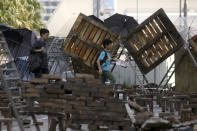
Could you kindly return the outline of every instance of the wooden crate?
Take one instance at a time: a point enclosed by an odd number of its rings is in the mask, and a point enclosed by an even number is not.
[[[145,74],[149,72],[154,68],[179,49],[184,43],[184,41],[178,32],[173,24],[169,19],[165,13],[163,9],[160,9],[142,23],[132,32],[126,37],[125,47],[126,47],[132,56],[142,72],[143,73]]]
[[[102,45],[102,41],[107,38],[112,40],[113,41],[113,45],[111,53],[112,55],[117,52],[118,44],[119,38],[118,40],[119,35],[111,31],[103,25],[99,23],[93,19],[86,16],[82,14],[80,14],[76,20],[69,34],[65,41],[63,46],[64,52],[65,53],[72,56],[73,57],[75,57],[83,59],[84,63],[88,65],[88,66],[92,66],[97,59],[101,51],[103,50]]]
[[[197,35],[193,36],[190,40],[189,38],[189,42],[190,42],[192,46],[194,51],[197,52]]]

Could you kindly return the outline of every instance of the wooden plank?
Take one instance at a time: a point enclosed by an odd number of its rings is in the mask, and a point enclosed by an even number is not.
[[[150,32],[149,27],[148,29],[147,25],[145,25],[144,30],[148,37],[149,38],[152,40],[153,38],[152,34]]]
[[[197,52],[197,35],[193,36],[191,39],[187,40],[191,43],[193,49],[194,49],[195,52]]]
[[[59,75],[57,75],[53,74],[55,75],[48,74],[44,74],[43,73],[42,78],[47,79],[48,79],[52,80],[50,79],[55,80],[61,80],[61,76]]]
[[[75,73],[75,77],[78,78],[82,78],[95,79],[94,75],[88,74],[77,73],[76,75]]]
[[[84,56],[83,59],[86,60],[88,59],[88,57],[93,49],[92,47],[88,47],[87,51],[86,51]]]
[[[78,56],[81,50],[81,49],[84,45],[84,44],[81,40],[78,46],[75,50],[74,54],[76,54]]]
[[[169,45],[165,38],[163,36],[161,39],[161,44],[162,42],[163,46],[165,46],[167,50],[167,52],[171,50],[172,49],[170,45],[169,47]]]
[[[159,26],[162,31],[168,30],[167,29],[163,23],[158,16],[155,18],[156,23],[159,25]]]
[[[161,54],[162,52],[162,56],[164,56],[168,51],[168,49],[162,41],[161,39],[158,44],[162,50]]]
[[[80,23],[80,24],[76,30],[77,31],[75,32],[79,34],[81,31],[85,23],[85,21],[83,19]]]
[[[140,46],[135,38],[131,39],[132,42],[137,51],[140,50],[141,46]]]
[[[166,45],[169,49],[173,49],[173,48],[172,44],[171,44],[169,39],[168,39],[167,35],[164,35],[164,38]]]
[[[146,67],[149,67],[149,65],[144,57],[141,59],[141,63]]]
[[[99,38],[100,34],[101,36],[102,31],[103,30],[99,29],[96,34],[93,40],[93,43],[96,43]]]
[[[151,49],[154,54],[154,56],[155,56],[157,60],[161,57],[159,54],[159,52],[157,52],[155,47],[154,45]]]
[[[108,32],[102,32],[102,33],[98,41],[97,40],[97,45],[102,45],[102,43],[107,33]]]
[[[47,84],[48,83],[48,79],[38,78],[34,78],[29,81],[29,82],[33,84]]]
[[[86,20],[85,23],[82,28],[81,32],[79,34],[82,38],[83,36],[87,30],[89,25],[89,24]]]
[[[157,35],[157,34],[151,24],[152,23],[148,23],[147,26],[148,27],[150,31],[153,36],[154,39]]]
[[[88,29],[86,33],[84,35],[84,39],[87,40],[91,33],[93,29],[94,25],[90,24]]]
[[[95,48],[94,50],[89,58],[90,62],[90,63],[94,63],[93,60],[93,59],[96,55],[98,52],[97,48],[96,50]]]
[[[88,45],[84,45],[84,46],[81,51],[79,55],[82,59],[83,58],[88,49],[89,46]]]
[[[98,50],[96,54],[93,58],[91,64],[94,64],[99,56],[101,52],[99,51]]]
[[[72,38],[68,45],[64,48],[64,52],[67,53],[69,53],[71,48],[72,47],[74,43],[72,43],[76,40],[73,36]]]
[[[177,44],[174,39],[170,33],[167,34],[169,41],[170,39],[170,42],[174,49],[175,48],[177,47]]]
[[[137,45],[136,47],[133,43],[133,41],[132,43],[130,39],[128,42],[129,43],[129,47],[130,45],[135,52],[138,51]]]
[[[150,49],[147,50],[148,56],[150,58],[151,58],[153,64],[156,60],[156,59],[154,55],[153,54],[152,50]]]
[[[74,42],[73,40],[73,45],[69,48],[71,48],[70,51],[71,54],[75,54],[75,51],[77,47],[81,41],[77,38],[76,37]]]
[[[89,38],[90,41],[92,41],[96,34],[99,29],[96,27],[95,26]]]
[[[108,32],[104,39],[110,39],[111,36]]]
[[[156,32],[156,33],[158,36],[161,32],[157,24],[156,23],[155,19],[154,18],[151,22],[152,27],[153,27]]]
[[[147,44],[145,43],[147,43],[143,33],[142,31],[139,31],[136,35],[141,43],[142,43],[143,46]]]

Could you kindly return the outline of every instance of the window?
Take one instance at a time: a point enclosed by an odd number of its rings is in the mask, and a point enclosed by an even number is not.
[[[51,16],[45,16],[44,19],[46,21],[48,21],[50,17]]]
[[[57,1],[53,2],[51,2],[52,7],[53,6],[56,6],[60,3]]]
[[[47,1],[45,2],[44,3],[45,6],[50,6],[50,2]]]

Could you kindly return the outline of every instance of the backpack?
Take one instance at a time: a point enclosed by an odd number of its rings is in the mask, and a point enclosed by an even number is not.
[[[29,61],[29,70],[33,73],[34,73],[38,70],[40,69],[42,62],[42,61],[39,54],[37,53],[30,53],[29,57],[28,61],[29,59],[28,63]]]
[[[105,52],[105,56],[104,56],[103,60],[100,60],[100,65],[102,66],[103,63],[105,63],[108,57],[107,53],[108,52],[104,51]],[[97,63],[97,60],[94,64],[94,68],[95,70],[99,70]]]

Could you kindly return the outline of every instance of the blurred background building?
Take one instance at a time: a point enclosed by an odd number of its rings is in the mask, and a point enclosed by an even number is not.
[[[44,23],[47,23],[50,18],[53,14],[55,10],[58,6],[62,0],[38,0],[39,3],[40,1],[41,6],[42,4],[43,10],[41,12],[41,16]]]

